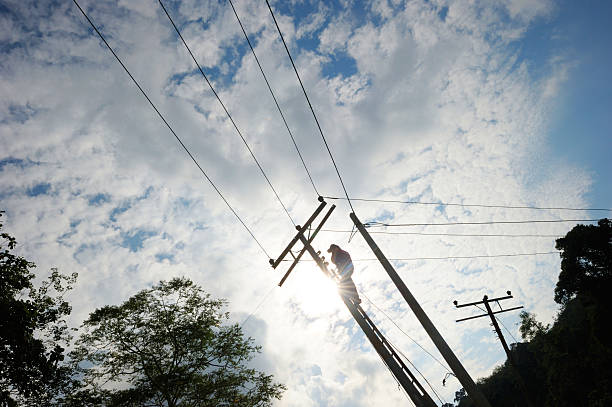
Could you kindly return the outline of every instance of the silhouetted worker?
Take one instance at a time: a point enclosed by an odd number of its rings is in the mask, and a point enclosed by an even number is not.
[[[341,294],[351,297],[356,304],[361,303],[356,287],[351,277],[354,271],[354,267],[349,253],[343,250],[338,246],[332,243],[327,251],[327,252],[331,253],[331,262],[336,266],[339,278],[339,286]]]

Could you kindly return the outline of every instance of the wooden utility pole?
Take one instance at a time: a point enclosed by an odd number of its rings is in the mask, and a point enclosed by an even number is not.
[[[436,407],[435,403],[405,364],[403,360],[378,329],[359,304],[354,302],[350,296],[340,293],[343,302],[389,370],[417,407]],[[311,244],[318,232],[334,210],[335,206],[331,207],[313,233],[307,238],[304,233],[322,210],[326,203],[319,197],[320,205],[304,226],[296,226],[298,231],[287,247],[276,260],[269,260],[274,269],[279,265],[288,253],[295,259],[281,280],[279,286],[283,284],[304,253],[308,252],[321,270],[327,277],[335,279],[336,277],[333,271],[328,269],[324,257],[320,257],[320,252],[316,251]],[[299,240],[304,246],[296,256],[291,250]]]
[[[514,372],[525,401],[529,407],[533,406],[529,398],[526,386],[518,369],[518,366],[512,353],[503,335],[496,318],[495,314],[511,311],[524,308],[520,306],[504,309],[502,309],[499,301],[513,298],[510,291],[508,291],[506,296],[490,299],[485,294],[482,301],[473,302],[464,304],[459,304],[454,300],[454,305],[458,308],[469,306],[477,306],[481,304],[485,306],[487,314],[483,314],[460,319],[455,322],[458,322],[483,317],[489,316],[492,324],[506,354],[509,362]],[[495,302],[499,305],[500,311],[493,312],[490,306],[490,302]]]
[[[478,388],[469,374],[455,355],[422,308],[416,299],[411,293],[388,260],[359,220],[354,213],[350,213],[350,217],[359,231],[366,241],[400,292],[427,333],[446,361],[453,372],[477,407],[491,407],[488,401]]]

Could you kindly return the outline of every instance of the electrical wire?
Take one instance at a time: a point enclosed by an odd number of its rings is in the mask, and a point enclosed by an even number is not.
[[[74,3],[96,33],[125,71],[160,118],[173,135],[178,142],[214,189],[231,211],[244,227],[260,248],[269,259],[271,259],[271,257],[250,229],[233,208],[217,187],[198,162],[171,126],[146,93],[119,57],[115,52],[95,25],[76,0],[73,0]]]
[[[255,314],[268,298],[270,295],[278,285],[275,283],[271,289],[266,293],[262,299],[254,309],[242,322],[239,326],[241,327]]]
[[[511,332],[505,325],[502,321],[501,319],[494,315],[495,319],[502,325],[508,334],[512,337],[516,344],[518,341]]]
[[[406,391],[401,385],[399,381],[387,363],[381,355],[377,352],[376,353],[380,359],[383,363],[395,381],[397,385],[398,389],[406,398],[409,401],[414,405],[414,404]]]
[[[612,209],[608,208],[586,208],[564,207],[546,207],[530,206],[508,205],[473,204],[450,203],[440,202],[407,201],[397,200],[374,199],[360,198],[350,198],[354,201],[370,202],[391,203],[411,204],[416,205],[454,206],[465,207],[493,208],[514,209],[550,210],[586,211],[603,211],[612,212]],[[338,197],[324,196],[325,199],[338,200],[344,200],[344,197]]]
[[[369,303],[382,313],[389,321],[393,323],[398,330],[414,343],[435,361],[444,369],[448,372],[452,374],[451,370],[430,352],[422,346],[414,339],[403,330],[387,313],[370,300],[368,296],[364,293],[360,294],[363,295]]]
[[[510,238],[519,237],[523,238],[526,237],[549,238],[559,238],[563,236],[556,234],[545,235],[539,234],[471,234],[449,233],[435,233],[413,232],[399,232],[377,231],[369,231],[370,234],[377,234],[400,235],[412,235],[435,236],[443,236],[466,237],[512,237]],[[347,233],[353,233],[349,230],[321,229],[320,232]]]
[[[423,257],[401,258],[389,258],[386,260],[393,261],[407,261],[430,260],[445,260],[464,259],[487,258],[511,257],[528,256],[547,255],[554,254],[558,254],[562,252],[558,251],[551,251],[549,252],[521,253],[506,254],[484,255],[460,256],[431,257]],[[376,258],[364,258],[362,259],[352,259],[353,262],[364,261],[380,261]],[[304,259],[299,261],[302,262],[306,261],[309,262],[315,260],[309,259]],[[293,261],[295,260],[289,259],[285,259],[281,261]]]
[[[555,219],[553,220],[531,220],[509,221],[496,221],[474,222],[457,222],[435,223],[404,223],[392,224],[377,222],[368,222],[364,223],[364,227],[400,227],[423,226],[443,226],[466,225],[480,225],[503,224],[518,224],[541,223],[553,223],[576,222],[597,222],[601,219]]]
[[[173,20],[169,14],[161,0],[158,0],[159,3],[175,30],[191,57],[197,66],[200,72],[226,114],[255,162],[261,173],[265,179],[285,212],[294,226],[297,226],[281,199],[253,152],[225,105],[222,101],[208,78],[201,67]]]
[[[283,112],[273,91],[270,84],[252,44],[240,19],[232,1],[233,0],[228,0],[231,7],[254,57],[265,82],[272,97],[279,113],[301,161],[316,194],[320,196],[312,177],[298,146],[291,130],[287,122]]]
[[[355,212],[344,183],[341,176],[337,165],[332,154],[329,146],[316,115],[297,69],[281,31],[270,4],[268,0],[265,0],[284,47],[293,67],[295,73],[299,82],[304,95],[311,111],[316,124],[323,141],[328,152],[338,177],[352,212]]]
[[[514,336],[503,323],[496,315],[493,315],[493,316],[497,322],[501,323],[504,328],[509,335],[514,339],[515,343],[518,342]],[[477,304],[473,304],[480,310],[488,314],[487,310],[486,310],[482,308]],[[500,305],[500,309],[502,309],[501,307]]]
[[[438,399],[442,404],[444,403],[438,394],[430,383],[426,378],[420,371],[400,349],[396,346],[385,336],[385,339],[393,349],[411,365],[419,374],[425,381],[430,388]],[[363,293],[362,294],[369,303],[385,314],[385,316],[395,324],[395,322],[383,311],[375,304]],[[415,343],[422,349],[440,363],[438,360],[408,335],[400,329],[400,331]],[[442,366],[447,370],[449,369],[442,365]],[[395,325],[399,328],[397,324]],[[394,377],[396,376],[392,374]]]
[[[392,348],[415,369],[418,373],[423,379],[432,391],[441,404],[445,404],[447,400],[443,400],[440,395],[439,395],[431,384],[423,374],[410,360],[400,349],[389,340],[387,338],[387,341]]]

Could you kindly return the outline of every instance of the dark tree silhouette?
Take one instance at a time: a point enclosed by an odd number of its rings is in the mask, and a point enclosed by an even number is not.
[[[555,301],[560,304],[565,305],[578,294],[582,292],[596,295],[605,293],[601,288],[609,287],[612,280],[612,223],[607,219],[602,219],[596,225],[577,225],[564,237],[557,240],[556,248],[562,251],[561,272],[555,290]]]
[[[549,407],[571,407],[578,406],[599,407],[612,406],[612,338],[609,333],[609,320],[612,309],[611,291],[612,287],[612,241],[611,224],[608,219],[603,219],[596,225],[577,225],[564,237],[557,240],[557,248],[562,250],[561,272],[555,290],[555,299],[562,307],[552,326],[539,323],[534,314],[522,313],[520,330],[525,343],[514,344],[512,350],[521,374],[525,379],[531,400],[537,405]],[[519,406],[524,404],[513,387],[508,362],[494,370],[492,375],[478,382],[492,405],[503,407]],[[459,407],[469,407],[473,405],[469,397],[460,397]]]
[[[63,299],[63,295],[71,288],[77,277],[76,273],[66,277],[53,268],[50,277],[37,288],[33,284],[35,264],[12,253],[17,244],[15,238],[3,232],[0,239],[0,405],[46,405],[69,383],[71,372],[67,365],[63,364],[65,346],[69,343],[70,337],[65,318],[72,311],[69,303]],[[55,290],[55,297],[49,294]]]

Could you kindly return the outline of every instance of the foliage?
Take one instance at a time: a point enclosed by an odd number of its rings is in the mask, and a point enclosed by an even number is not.
[[[274,398],[280,399],[284,386],[273,382],[272,377],[245,366],[261,348],[254,345],[252,338],[245,339],[239,325],[226,326],[221,323],[230,316],[222,311],[226,301],[213,299],[190,280],[176,278],[168,282],[163,281],[149,289],[142,290],[119,306],[106,306],[94,311],[83,324],[84,329],[71,356],[83,376],[84,387],[65,402],[75,404],[96,404],[132,406],[269,406]]]
[[[550,329],[550,325],[546,325],[546,326],[542,323],[537,321],[535,314],[527,313],[529,312],[522,311],[519,316],[521,320],[519,330],[523,339],[530,341],[539,336],[546,334]]]
[[[560,304],[565,305],[580,292],[604,295],[603,287],[609,287],[612,282],[612,222],[607,219],[602,219],[596,225],[577,225],[564,237],[557,240],[556,248],[562,251],[561,272],[555,290],[555,301]]]
[[[561,309],[553,325],[545,325],[537,321],[535,315],[524,312],[521,316],[520,331],[525,342],[513,345],[512,352],[520,373],[526,384],[529,396],[534,405],[554,407],[586,406],[599,407],[612,406],[612,340],[608,332],[609,316],[612,309],[612,302],[607,294],[612,287],[611,241],[610,220],[604,219],[596,226],[577,225],[563,238],[557,240],[557,248],[563,250],[561,270],[555,292],[555,300],[561,304]],[[485,379],[479,381],[482,390],[493,406],[504,406],[524,405],[514,383],[507,361]],[[468,396],[460,398],[459,406],[468,407],[473,405]]]
[[[65,318],[72,311],[69,304],[63,297],[72,287],[77,277],[76,273],[66,277],[53,268],[50,277],[37,288],[33,284],[35,264],[12,253],[17,244],[16,239],[3,231],[0,236],[0,405],[37,404],[46,403],[66,386],[70,378],[70,369],[63,363],[65,346],[69,343],[70,337]],[[55,291],[55,296],[50,296],[50,291]]]

